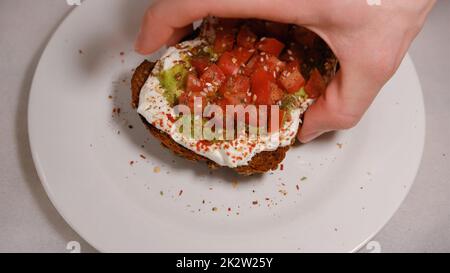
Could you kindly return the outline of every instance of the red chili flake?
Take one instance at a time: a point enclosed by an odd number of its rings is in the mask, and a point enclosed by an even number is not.
[[[258,203],[258,201],[253,201],[252,203],[253,205],[257,205]]]
[[[129,163],[131,167],[135,162],[133,161],[131,161]]]
[[[146,159],[146,157],[145,156],[141,154],[140,156],[142,159]]]
[[[284,169],[284,164],[280,164],[280,170],[283,171]]]
[[[179,194],[177,195],[180,196],[183,194],[183,190],[180,190]]]
[[[201,140],[196,143],[196,147],[197,151],[203,150],[208,151],[209,149],[209,147],[212,143],[210,141],[206,140]]]
[[[126,54],[124,52],[120,52],[120,56],[124,56]]]
[[[299,185],[296,185],[296,186],[297,191],[301,190],[300,189]]]
[[[228,208],[228,212],[232,211],[231,210],[231,208]]]
[[[173,123],[177,120],[170,114],[166,114],[167,118]]]

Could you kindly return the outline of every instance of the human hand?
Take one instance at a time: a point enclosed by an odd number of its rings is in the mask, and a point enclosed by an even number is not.
[[[436,0],[400,0],[382,1],[381,6],[370,6],[366,0],[343,1],[339,0],[280,0],[276,1],[270,0],[161,0],[155,2],[147,11],[143,21],[141,31],[136,42],[136,50],[143,54],[152,53],[165,44],[174,44],[192,30],[192,22],[210,15],[227,18],[255,18],[305,26],[315,32],[325,40],[340,61],[341,68],[324,93],[305,113],[304,122],[298,136],[301,142],[306,143],[329,131],[353,128],[357,124],[383,86],[393,75],[399,66],[410,45],[424,24],[427,15],[432,8]]]

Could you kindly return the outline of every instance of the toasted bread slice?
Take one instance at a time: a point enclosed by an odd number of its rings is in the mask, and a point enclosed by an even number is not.
[[[274,151],[266,151],[256,154],[248,164],[248,165],[233,168],[238,174],[249,176],[249,175],[266,173],[266,172],[277,169],[279,164],[284,160],[287,151],[289,150],[290,146],[280,147]],[[215,169],[221,167],[214,162],[182,146],[176,142],[167,134],[158,129],[149,123],[141,116],[142,120],[152,135],[161,141],[161,144],[178,156],[194,161],[201,161],[206,162],[209,167]],[[146,60],[137,67],[131,81],[131,103],[133,108],[137,108],[139,104],[139,97],[141,90],[148,78],[155,64]]]

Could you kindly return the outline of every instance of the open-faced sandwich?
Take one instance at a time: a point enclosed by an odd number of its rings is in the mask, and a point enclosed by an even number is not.
[[[228,167],[243,175],[262,173],[276,169],[283,159],[290,146],[294,144],[303,113],[326,88],[337,68],[338,63],[333,53],[319,36],[302,27],[257,20],[239,20],[207,18],[191,38],[167,49],[166,53],[155,63],[145,61],[136,69],[132,79],[132,103],[151,133],[166,147],[178,155],[194,161],[205,161],[211,168]],[[257,133],[250,137],[249,131]]]

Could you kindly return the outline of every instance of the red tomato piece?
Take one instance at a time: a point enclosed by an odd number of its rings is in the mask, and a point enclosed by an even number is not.
[[[277,77],[279,73],[285,69],[286,63],[283,62],[273,55],[267,54],[264,58],[264,64],[269,71],[270,72],[275,72],[275,74]]]
[[[255,44],[257,40],[257,35],[252,32],[248,26],[244,25],[245,26],[242,26],[237,36],[237,45],[244,48],[250,49],[254,48]]]
[[[263,38],[257,45],[257,49],[263,52],[265,52],[273,55],[277,57],[278,57],[283,50],[285,46],[285,45],[276,39],[274,38]]]
[[[190,63],[194,68],[198,74],[200,76],[201,76],[207,67],[211,65],[210,59],[208,57],[204,56],[200,56],[198,57],[192,58],[190,61]]]
[[[299,68],[298,63],[294,61],[287,64],[286,69],[281,73],[279,78],[279,82],[284,89],[289,93],[294,93],[300,90],[300,88],[304,86],[305,84],[305,80],[301,74]]]
[[[233,48],[235,40],[234,34],[232,30],[224,29],[220,30],[216,30],[216,36],[214,44],[214,52],[220,54],[221,54],[227,51],[231,51]]]
[[[253,55],[255,52],[255,50],[253,49],[249,49],[242,47],[237,47],[239,48],[235,48],[232,53],[237,59],[240,64],[246,64]]]
[[[262,64],[264,60],[264,58],[258,54],[259,55],[253,55],[253,56],[248,62],[244,69],[244,74],[248,76],[251,76],[254,71],[259,68],[262,67]]]
[[[248,94],[250,90],[250,80],[248,77],[241,75],[236,75],[229,78],[225,84],[223,84],[219,90],[219,93],[225,98],[228,103],[233,105],[244,104],[247,102]]]
[[[223,83],[226,79],[226,75],[223,72],[216,64],[212,64],[207,68],[201,76],[200,79],[205,86],[206,88],[211,89],[215,89],[210,91],[217,91],[218,89]]]
[[[186,92],[191,92],[198,93],[202,91],[203,87],[202,83],[197,77],[197,76],[192,73],[189,73],[187,77],[186,88]]]
[[[234,75],[238,72],[240,67],[240,63],[238,59],[235,56],[235,55],[230,52],[227,52],[223,53],[219,60],[217,64],[220,69],[222,70],[225,75],[229,76]]]
[[[281,100],[284,96],[285,94],[283,90],[274,82],[271,82],[270,85],[270,94],[271,102],[272,104],[276,103]]]
[[[260,105],[272,105],[271,92],[273,88],[274,81],[273,77],[271,73],[264,70],[265,69],[258,68],[253,72],[251,79],[251,84],[253,96],[252,98],[255,104]]]
[[[325,92],[326,88],[326,84],[322,76],[317,68],[315,68],[311,73],[310,78],[307,83],[305,87],[306,92],[310,98],[316,98],[318,97]]]
[[[304,62],[302,61],[305,57],[305,52],[299,46],[296,45],[292,46],[283,52],[280,57],[280,60],[287,62],[291,62],[295,61],[298,62],[299,66]]]

